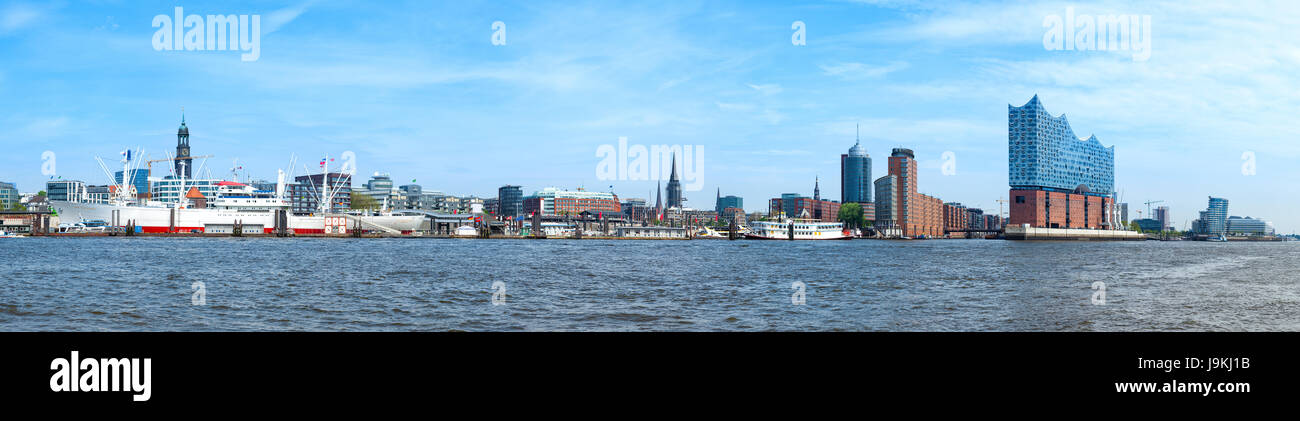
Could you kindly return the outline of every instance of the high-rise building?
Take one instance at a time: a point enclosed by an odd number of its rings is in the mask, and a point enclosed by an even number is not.
[[[1202,229],[1201,233],[1211,235],[1219,236],[1226,235],[1227,231],[1227,221],[1229,200],[1222,198],[1209,197],[1207,208],[1202,214],[1201,221]]]
[[[178,129],[177,137],[176,158],[173,162],[175,171],[174,172],[176,178],[192,178],[192,163],[189,139],[189,133],[183,112],[181,125]]]
[[[888,174],[875,182],[876,192],[874,208],[876,216],[875,225],[881,227],[898,227],[902,236],[928,236],[935,237],[944,235],[943,202],[939,199],[918,192],[917,176],[918,166],[912,150],[904,148],[894,148],[888,160]]]
[[[1114,147],[1104,147],[1094,135],[1084,140],[1076,137],[1064,115],[1053,117],[1044,109],[1036,95],[1022,107],[1008,106],[1008,144],[1010,197],[1010,224],[1044,228],[1119,228],[1110,214],[1113,205]]]
[[[675,154],[674,152],[672,159],[670,178],[669,179],[666,192],[669,208],[679,207],[683,206],[684,199],[682,195],[682,187],[677,172],[677,167],[675,163]]]
[[[1171,229],[1171,223],[1170,210],[1168,206],[1159,206],[1154,211],[1154,219],[1159,220],[1160,231],[1167,231]]]
[[[506,185],[498,188],[498,197],[501,215],[513,217],[523,215],[523,202],[522,187],[515,185]]]
[[[1121,220],[1125,227],[1129,224],[1128,203],[1119,203],[1118,205],[1121,216]]]
[[[899,176],[892,174],[888,174],[874,181],[874,186],[876,194],[874,207],[875,217],[874,226],[882,228],[890,228],[897,227],[901,219],[901,213],[899,209],[899,205],[901,201],[899,197],[902,192],[899,186]]]
[[[864,148],[860,146],[859,138],[846,154],[841,154],[841,203],[872,203],[871,159]]]

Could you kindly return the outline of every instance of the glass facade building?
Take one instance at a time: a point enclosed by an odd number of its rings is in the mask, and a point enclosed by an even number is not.
[[[523,200],[522,187],[515,185],[506,185],[498,188],[498,196],[500,211],[501,215],[513,217],[523,215]]]
[[[714,212],[722,213],[725,209],[730,208],[743,209],[743,198],[732,195],[727,196],[718,197]]]
[[[1053,118],[1045,109],[1036,95],[1022,107],[1008,105],[1009,161],[1009,178],[1011,189],[1039,189],[1072,193],[1081,188],[1080,193],[1103,196],[1113,193],[1114,161],[1114,147],[1104,147],[1094,135],[1086,139],[1079,139],[1070,127],[1064,114]]]
[[[1205,234],[1220,235],[1225,235],[1227,231],[1228,207],[1229,203],[1227,199],[1221,198],[1209,197],[1207,209],[1202,215],[1201,222]]]
[[[0,182],[0,210],[6,210],[11,208],[21,200],[15,184],[4,182]]]
[[[841,203],[868,203],[873,202],[872,194],[871,159],[858,142],[845,154],[841,154]]]
[[[136,196],[152,192],[151,191],[149,179],[150,173],[148,169],[139,169],[130,171],[130,175],[126,177],[127,181],[124,181],[124,171],[115,171],[114,178],[115,183],[125,186],[127,185],[134,186]]]
[[[1264,236],[1275,235],[1275,230],[1272,224],[1266,220],[1257,218],[1233,216],[1227,219],[1226,225],[1226,229],[1229,235],[1245,235]]]
[[[83,181],[73,180],[56,180],[54,181],[48,181],[46,185],[47,199],[51,201],[80,201],[85,200],[86,190],[86,186]]]

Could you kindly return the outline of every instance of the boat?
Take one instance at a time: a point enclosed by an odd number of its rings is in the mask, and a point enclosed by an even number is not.
[[[17,234],[12,232],[4,231],[0,231],[0,238],[25,238],[25,235]]]
[[[1221,236],[1207,238],[1207,241],[1214,242],[1227,242],[1227,238],[1222,235],[1219,235]]]
[[[837,222],[827,222],[811,219],[792,218],[780,222],[774,221],[759,221],[751,222],[749,229],[745,234],[746,238],[753,239],[792,240],[847,240],[853,237],[844,230],[843,223]]]
[[[474,238],[478,237],[478,230],[471,226],[466,225],[458,227],[449,235],[454,238]]]
[[[311,187],[318,192],[316,213],[301,215],[290,212],[291,204],[286,193],[285,173],[280,171],[275,191],[262,190],[234,181],[217,182],[215,195],[210,202],[193,186],[186,190],[183,180],[179,191],[187,192],[175,202],[164,202],[136,198],[129,194],[130,190],[115,183],[117,193],[105,202],[94,202],[86,200],[53,200],[49,202],[63,221],[70,221],[65,226],[73,232],[97,232],[101,225],[109,230],[118,230],[132,223],[139,233],[232,233],[237,225],[243,233],[274,233],[277,215],[285,215],[284,227],[292,234],[346,234],[357,229],[407,235],[417,230],[425,219],[423,215],[394,215],[390,213],[369,215],[334,213],[332,205],[338,192],[325,185]]]

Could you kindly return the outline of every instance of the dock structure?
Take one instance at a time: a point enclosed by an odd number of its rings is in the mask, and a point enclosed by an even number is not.
[[[1089,229],[1043,228],[1038,228],[1026,226],[1006,226],[1005,231],[1005,239],[1010,240],[1069,240],[1092,241],[1141,241],[1146,240],[1146,236],[1134,231],[1119,230]]]

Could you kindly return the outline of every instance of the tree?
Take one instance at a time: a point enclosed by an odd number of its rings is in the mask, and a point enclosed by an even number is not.
[[[351,201],[350,208],[358,210],[367,210],[378,209],[380,206],[379,202],[369,195],[363,194],[353,191],[350,195]]]
[[[838,214],[838,220],[845,223],[850,228],[857,228],[864,225],[864,216],[860,203],[849,202],[840,206]]]
[[[47,196],[47,192],[45,191],[39,191],[37,195],[41,197],[45,197]]]

